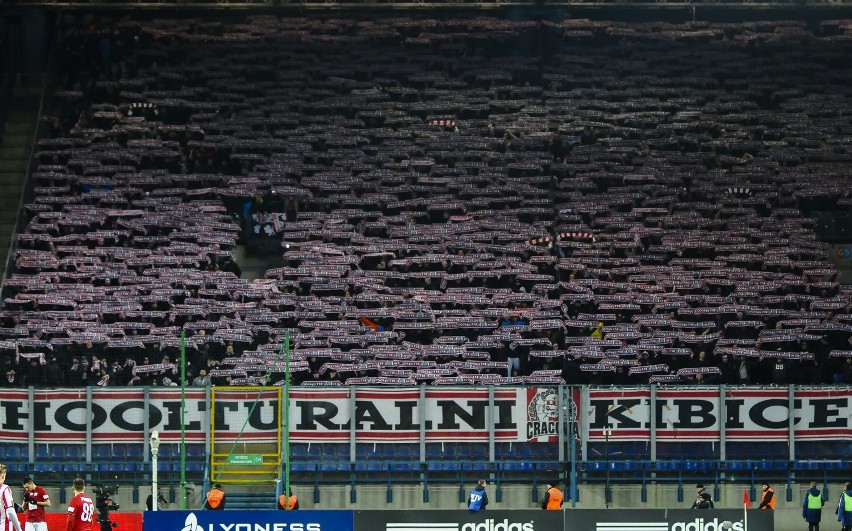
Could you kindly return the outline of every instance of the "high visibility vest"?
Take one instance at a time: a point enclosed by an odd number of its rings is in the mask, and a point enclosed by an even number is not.
[[[296,504],[298,499],[296,495],[287,496],[283,494],[279,496],[279,503],[282,508],[286,507],[289,510],[294,510]]]
[[[775,510],[776,506],[776,498],[773,488],[768,488],[764,495],[768,493],[772,494],[768,507],[766,506],[762,507],[762,509],[768,509]]]
[[[478,490],[474,489],[469,496],[469,503],[468,508],[470,511],[479,512],[482,508],[482,503],[484,499],[485,491],[483,490]]]
[[[546,508],[546,510],[560,510],[564,499],[563,494],[560,490],[555,487],[551,487],[547,492],[549,496]]]
[[[214,489],[209,492],[207,496],[207,500],[208,506],[212,509],[217,509],[221,503],[224,498],[225,494],[224,492],[218,489]]]
[[[821,495],[814,495],[809,492],[808,495],[808,500],[807,505],[808,509],[812,509],[821,510],[823,504],[823,500]]]
[[[847,494],[845,491],[843,494],[844,506],[844,510],[848,513],[852,513],[852,495]]]

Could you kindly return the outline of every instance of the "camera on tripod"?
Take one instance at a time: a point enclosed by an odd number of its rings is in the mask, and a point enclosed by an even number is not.
[[[112,498],[119,490],[119,486],[105,486],[103,487],[96,487],[93,489],[96,496],[95,501],[95,508],[98,514],[98,519],[101,531],[109,531],[113,528],[118,527],[118,522],[110,521],[109,516],[110,511],[115,511],[119,509],[119,505],[114,502]]]

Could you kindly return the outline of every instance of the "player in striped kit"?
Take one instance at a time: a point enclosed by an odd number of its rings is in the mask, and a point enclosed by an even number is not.
[[[0,464],[0,501],[2,501],[2,513],[0,513],[0,531],[21,531],[21,527],[16,513],[15,506],[11,489],[6,483],[7,468],[5,464]]]

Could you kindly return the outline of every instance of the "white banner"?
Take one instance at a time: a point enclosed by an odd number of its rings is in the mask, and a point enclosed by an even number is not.
[[[415,442],[419,440],[422,413],[427,440],[486,442],[492,432],[498,441],[557,441],[558,401],[556,388],[493,388],[494,404],[489,425],[489,392],[487,388],[432,387],[426,389],[421,413],[420,388],[294,388],[290,398],[290,441],[295,442],[348,441],[353,420],[358,441],[368,442]],[[0,441],[26,442],[30,431],[38,442],[84,443],[89,429],[94,443],[144,442],[144,391],[142,387],[119,389],[92,388],[92,407],[87,406],[86,389],[38,390],[34,392],[34,410],[30,412],[27,390],[0,391]],[[270,442],[277,441],[280,405],[277,387],[259,393],[258,389],[236,389],[223,387],[213,389],[214,412],[209,411],[204,388],[187,389],[184,419],[187,442],[203,442],[213,422],[216,442]],[[158,429],[163,442],[179,441],[181,432],[181,396],[179,388],[151,388],[149,395],[149,430]]]
[[[349,441],[352,423],[358,442],[417,442],[422,428],[428,441],[486,442],[492,432],[497,441],[557,441],[559,397],[556,387],[493,387],[493,408],[489,408],[489,388],[468,387],[427,387],[421,403],[420,388],[292,388],[289,409],[290,441],[295,442]],[[728,441],[787,440],[789,419],[793,418],[796,441],[852,438],[852,387],[795,388],[791,413],[787,388],[726,388],[722,415],[718,387],[661,387],[656,394],[654,427],[658,441],[719,441],[722,418]],[[27,442],[31,432],[38,443],[64,442],[83,443],[89,430],[95,443],[144,442],[146,413],[149,429],[159,430],[162,441],[179,441],[181,432],[181,399],[180,388],[150,388],[147,414],[143,388],[91,388],[92,402],[89,408],[85,389],[35,390],[31,411],[27,389],[0,391],[0,441]],[[258,389],[214,388],[214,412],[209,410],[205,388],[188,388],[183,422],[188,442],[204,442],[213,422],[216,441],[276,441],[281,418],[278,388],[265,390],[258,398]],[[573,388],[572,403],[564,405],[572,421],[582,420],[588,427],[589,441],[604,441],[607,427],[612,440],[647,441],[652,430],[650,388],[613,389],[588,388],[588,403],[580,404],[580,388]]]
[[[789,433],[789,419],[793,417],[794,435],[797,441],[824,439],[840,439],[852,437],[852,388],[846,387],[795,388],[791,412],[787,388],[732,387],[725,390],[723,415],[719,391],[717,387],[659,387],[656,394],[654,427],[658,441],[702,441],[719,440],[723,417],[726,441],[766,440],[787,440]],[[651,396],[649,387],[626,390],[589,389],[589,406],[583,410],[588,415],[589,441],[605,441],[605,429],[610,429],[610,440],[640,441],[649,440],[651,429]]]
[[[356,440],[366,442],[415,442],[419,440],[422,425],[427,441],[452,441],[487,442],[491,432],[497,441],[557,441],[558,397],[556,388],[494,388],[493,394],[494,406],[489,424],[489,392],[487,388],[456,388],[430,387],[425,389],[425,399],[421,404],[419,388],[397,389],[373,388],[354,388],[354,415],[350,400],[350,389],[297,389],[291,391],[290,414],[290,442],[319,442],[331,440],[348,441],[353,421]]]
[[[86,389],[35,390],[32,412],[29,407],[28,393],[25,389],[0,392],[0,441],[27,442],[30,432],[38,443],[85,443],[87,431],[91,430],[93,443],[144,442],[145,405],[143,388],[105,389],[91,387],[92,405],[88,406]],[[149,428],[159,430],[162,442],[178,442],[181,435],[181,394],[179,388],[152,388],[149,394]],[[186,393],[186,410],[184,414],[187,442],[204,442],[211,425],[204,388],[189,388]],[[222,420],[228,422],[229,415]]]

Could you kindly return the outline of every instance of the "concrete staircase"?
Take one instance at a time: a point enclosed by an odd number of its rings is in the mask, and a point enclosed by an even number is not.
[[[0,271],[5,277],[5,264],[19,211],[22,191],[24,186],[33,136],[39,118],[38,114],[40,101],[43,89],[41,86],[25,86],[19,85],[15,87],[9,107],[9,113],[0,142]]]
[[[227,491],[226,500],[226,510],[273,510],[277,509],[275,492],[235,492]]]

